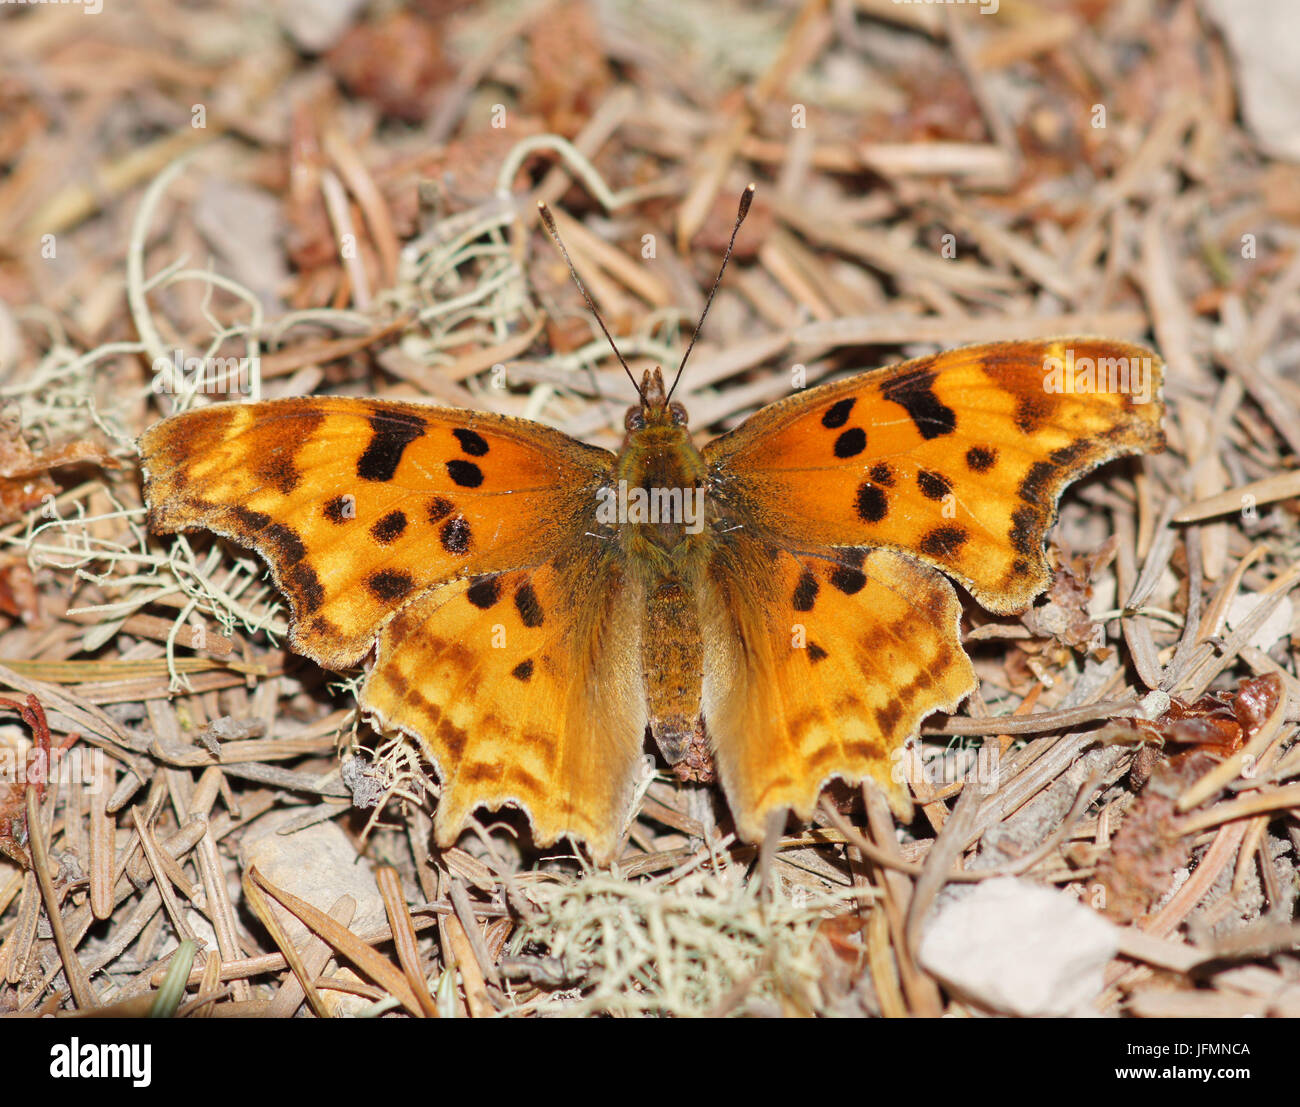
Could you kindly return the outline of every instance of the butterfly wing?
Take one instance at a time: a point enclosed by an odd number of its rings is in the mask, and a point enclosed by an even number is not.
[[[872,779],[891,797],[900,794],[898,753],[931,711],[952,710],[975,688],[975,675],[958,637],[960,606],[954,589],[938,572],[887,549],[845,551],[836,559],[797,555],[741,530],[726,536],[712,564],[702,606],[706,661],[702,705],[719,772],[740,835],[750,841],[761,839],[768,812],[789,808],[807,820],[822,788],[835,776],[854,781]]]
[[[828,778],[874,779],[893,792],[896,755],[928,712],[953,709],[976,685],[972,668],[960,645],[956,592],[930,566],[962,582],[982,605],[996,612],[1020,611],[1051,581],[1044,543],[1066,484],[1113,456],[1161,448],[1160,360],[1142,347],[1102,339],[972,346],[834,382],[770,406],[705,448],[720,539],[702,594],[706,660],[704,717],[737,826],[750,840],[761,836],[767,813],[790,806],[805,817]],[[1068,364],[1127,368],[1130,391],[1090,391],[1083,375],[1049,375]]]
[[[380,634],[377,661],[362,690],[361,703],[385,725],[421,738],[443,784],[435,818],[435,836],[444,846],[454,841],[472,810],[481,803],[493,809],[512,802],[529,813],[536,843],[546,846],[565,834],[585,841],[599,864],[611,859],[627,817],[646,724],[646,704],[640,665],[641,603],[615,555],[591,540],[539,568],[462,580],[429,590],[397,614]]]
[[[889,547],[925,561],[962,583],[983,606],[1000,614],[1023,610],[1051,581],[1044,548],[1062,490],[1080,475],[1119,455],[1162,448],[1161,360],[1143,347],[1109,340],[1081,338],[972,346],[910,361],[819,387],[764,408],[736,430],[711,442],[705,451],[722,511],[812,549],[828,547]],[[1100,390],[1079,372],[1054,375],[1056,369],[1086,364],[1123,386]]]
[[[164,420],[148,430],[140,441],[151,530],[163,532],[202,527],[254,549],[266,560],[292,611],[291,643],[297,651],[331,668],[353,666],[368,652],[383,621],[429,587],[465,576],[540,565],[586,530],[597,488],[606,480],[614,456],[540,425],[507,417],[418,404],[337,397],[317,397],[244,404],[213,405]]]
[[[204,527],[258,551],[292,609],[291,642],[296,650],[331,668],[356,665],[379,644],[360,701],[381,723],[419,738],[445,784],[435,823],[440,842],[451,842],[475,806],[516,802],[528,812],[540,844],[572,833],[604,858],[617,843],[646,723],[639,660],[640,606],[618,560],[617,546],[591,535],[597,490],[607,481],[614,456],[530,421],[416,404],[345,398],[309,398],[205,407],[156,424],[141,439],[151,526],[157,532]]]

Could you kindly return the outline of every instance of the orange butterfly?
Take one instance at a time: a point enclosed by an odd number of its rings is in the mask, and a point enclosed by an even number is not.
[[[451,844],[476,806],[519,805],[541,846],[568,835],[608,862],[628,820],[647,725],[666,760],[680,761],[702,724],[740,837],[760,840],[772,813],[790,809],[805,820],[830,779],[873,780],[895,799],[894,757],[932,711],[953,711],[977,684],[959,637],[960,604],[946,573],[994,613],[1022,611],[1050,582],[1044,542],[1064,486],[1109,458],[1163,447],[1160,360],[1145,348],[1102,338],[971,346],[822,385],[767,407],[699,451],[657,368],[643,377],[618,455],[521,418],[393,401],[321,397],[210,406],[159,422],[140,439],[152,530],[208,529],[259,551],[292,607],[292,647],[330,669],[368,664],[360,703],[377,724],[417,738],[443,782],[434,826],[439,844]]]

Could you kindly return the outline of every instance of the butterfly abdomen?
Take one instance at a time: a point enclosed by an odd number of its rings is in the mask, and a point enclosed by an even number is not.
[[[657,745],[669,764],[676,764],[684,758],[700,717],[703,670],[703,649],[694,589],[676,581],[665,581],[646,596],[646,610],[641,650],[650,727]]]
[[[665,407],[646,403],[629,418],[629,432],[614,468],[611,485],[603,490],[606,521],[611,507],[616,511],[618,537],[627,565],[637,580],[644,605],[641,662],[648,720],[655,742],[668,763],[676,765],[686,757],[700,722],[704,657],[698,610],[698,583],[708,559],[711,537],[707,499],[707,470],[702,456],[692,443],[683,419]]]

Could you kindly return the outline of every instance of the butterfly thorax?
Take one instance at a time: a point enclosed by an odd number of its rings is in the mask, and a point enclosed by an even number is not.
[[[626,435],[614,469],[612,486],[602,492],[607,502],[616,507],[619,539],[632,564],[645,567],[651,579],[642,582],[652,586],[656,578],[689,579],[701,559],[706,541],[705,491],[707,470],[703,457],[691,440],[684,407],[665,400],[659,369],[644,374],[641,403],[629,409],[625,422]]]

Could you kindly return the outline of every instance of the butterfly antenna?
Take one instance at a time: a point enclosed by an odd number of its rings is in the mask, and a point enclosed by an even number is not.
[[[543,223],[559,249],[567,265],[574,282],[583,296],[586,303],[636,391],[641,397],[641,390],[633,374],[615,343],[588,291],[579,276],[569,254],[560,237],[554,218],[545,201],[538,201],[538,211]]]
[[[707,298],[705,305],[671,387],[668,392],[665,403],[670,400],[680,379],[687,360],[700,333],[732,253],[738,232],[748,213],[756,188],[755,184],[751,182],[742,193],[739,204],[737,217],[719,271]]]

